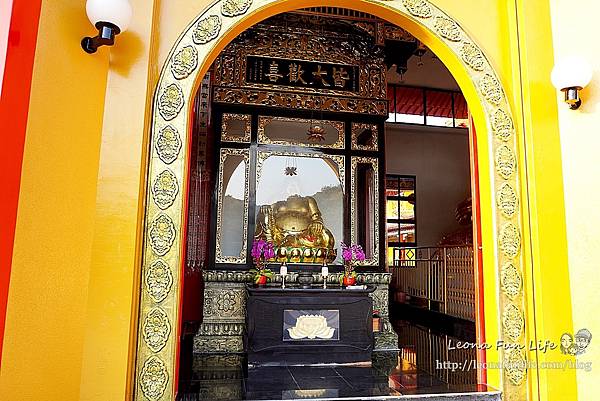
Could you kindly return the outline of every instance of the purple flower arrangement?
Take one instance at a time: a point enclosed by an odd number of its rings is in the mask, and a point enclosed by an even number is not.
[[[363,262],[366,258],[364,251],[360,245],[356,244],[350,245],[350,246],[344,243],[341,243],[342,253],[342,258],[344,262],[344,276],[339,280],[345,282],[354,283],[356,278],[356,273],[354,270],[354,264],[357,262]],[[346,280],[342,280],[345,276]]]
[[[254,261],[255,267],[249,271],[254,274],[254,281],[256,284],[263,285],[272,278],[273,274],[271,270],[266,268],[267,261],[275,257],[275,251],[272,243],[271,243],[261,239],[259,240],[254,240],[251,250],[251,255]]]

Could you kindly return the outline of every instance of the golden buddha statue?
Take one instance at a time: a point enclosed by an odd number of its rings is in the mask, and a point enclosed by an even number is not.
[[[275,259],[279,261],[316,263],[331,262],[336,259],[335,240],[330,230],[325,227],[317,202],[313,197],[307,196],[291,195],[284,201],[280,201],[270,205],[260,207],[257,218],[255,238],[265,240],[274,244],[276,255]]]

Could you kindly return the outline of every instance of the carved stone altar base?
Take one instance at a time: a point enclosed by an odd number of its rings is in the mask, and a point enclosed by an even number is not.
[[[219,353],[244,353],[243,336],[245,332],[246,296],[245,283],[252,283],[252,274],[245,272],[207,270],[203,273],[205,285],[204,300],[204,315],[203,322],[194,339],[194,353],[210,354]],[[373,310],[378,310],[381,317],[382,330],[375,333],[374,351],[398,350],[398,336],[394,331],[389,320],[389,309],[388,296],[391,273],[357,273],[357,284],[370,284],[376,286],[376,290],[370,294],[373,300]],[[328,275],[327,283],[333,285],[339,285],[341,273]],[[297,283],[298,273],[291,273],[287,275],[286,283],[293,284]],[[319,273],[313,273],[314,285],[323,284],[323,278]],[[277,273],[273,278],[273,282],[281,282],[281,276]]]

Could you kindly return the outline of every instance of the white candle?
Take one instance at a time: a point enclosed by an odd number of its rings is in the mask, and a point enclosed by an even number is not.
[[[323,277],[327,277],[329,273],[328,266],[324,265],[322,268],[322,272],[321,273]]]
[[[285,263],[281,265],[280,270],[280,275],[283,276],[287,275],[288,273],[287,265]]]

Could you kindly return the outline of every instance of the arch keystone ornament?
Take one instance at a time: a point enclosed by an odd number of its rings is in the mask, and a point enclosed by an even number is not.
[[[165,401],[174,399],[174,384],[171,378],[176,377],[177,330],[180,326],[181,272],[183,250],[182,229],[185,212],[182,194],[188,181],[186,167],[189,163],[188,141],[191,130],[191,107],[208,60],[212,59],[228,33],[249,28],[259,8],[265,18],[270,10],[293,10],[294,2],[290,0],[221,0],[211,2],[188,26],[174,45],[161,73],[155,92],[151,125],[151,141],[154,152],[150,153],[145,208],[144,244],[142,269],[143,285],[139,308],[135,379],[135,400]],[[463,90],[470,104],[478,104],[481,117],[475,122],[485,128],[476,137],[489,149],[494,160],[487,160],[492,167],[491,175],[479,178],[491,182],[483,188],[494,188],[487,198],[492,200],[488,206],[495,215],[485,222],[492,227],[494,249],[483,250],[497,255],[494,266],[498,291],[496,300],[502,316],[488,317],[498,319],[498,326],[504,327],[502,320],[510,321],[500,335],[505,341],[524,346],[527,339],[526,325],[515,341],[508,336],[516,333],[512,304],[519,309],[524,321],[528,321],[523,282],[521,240],[522,202],[518,201],[519,176],[516,137],[512,114],[502,83],[475,40],[463,30],[458,22],[427,0],[401,0],[389,1],[357,0],[353,3],[356,10],[380,14],[381,18],[399,16],[419,25],[418,39],[430,46],[434,43],[449,51],[441,55],[451,61],[448,65],[452,73],[459,73],[470,90]],[[503,362],[520,362],[504,366],[503,389],[506,397],[516,400],[527,400],[525,354],[518,352],[503,352]],[[315,1],[313,6],[338,6],[334,0],[325,3]],[[239,273],[226,272],[222,279]],[[169,331],[161,324],[169,321]],[[223,309],[228,304],[220,299]],[[239,277],[248,279],[246,272]]]

